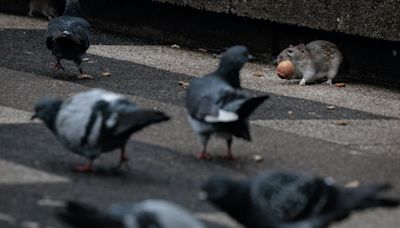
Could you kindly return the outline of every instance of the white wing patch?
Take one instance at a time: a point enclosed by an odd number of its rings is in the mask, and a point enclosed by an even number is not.
[[[122,98],[124,97],[120,95],[115,93],[109,92],[102,94],[101,99],[107,102],[111,102]]]
[[[219,109],[218,112],[218,116],[213,116],[209,115],[205,116],[205,121],[210,123],[225,122],[233,122],[239,119],[239,117],[236,113],[232,112],[224,111],[226,110]]]

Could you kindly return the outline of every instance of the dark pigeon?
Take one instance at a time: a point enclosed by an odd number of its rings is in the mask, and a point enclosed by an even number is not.
[[[72,60],[76,65],[80,73],[84,73],[81,66],[82,61],[82,57],[90,46],[89,40],[90,30],[90,26],[89,22],[82,18],[82,14],[78,0],[67,0],[63,15],[54,19],[49,22],[46,34],[46,44],[48,49],[51,50],[56,59],[55,69],[60,70],[65,70],[61,64],[62,59]]]
[[[161,200],[148,200],[138,203],[112,206],[111,208],[100,210],[80,203],[72,202],[68,203],[65,211],[58,213],[58,217],[65,223],[75,228],[86,228],[90,227],[103,228],[181,228],[205,228],[205,226],[194,218],[187,210],[177,205],[167,201]]]
[[[124,164],[127,160],[125,152],[125,145],[131,134],[151,124],[168,120],[167,116],[158,111],[141,109],[135,104],[121,95],[100,89],[94,89],[74,95],[64,102],[54,98],[42,98],[36,105],[34,118],[42,119],[49,129],[56,135],[58,140],[67,148],[75,153],[83,156],[89,159],[89,163],[81,167],[77,167],[77,171],[92,171],[92,161],[101,154],[119,148],[121,149],[121,160],[118,167]]]
[[[188,89],[186,97],[186,106],[190,116],[189,121],[193,129],[199,136],[200,141],[203,146],[203,151],[197,156],[202,159],[209,158],[206,148],[210,136],[214,134],[225,138],[227,143],[228,148],[227,159],[235,159],[231,151],[231,146],[234,136],[250,141],[251,139],[248,119],[251,113],[262,103],[268,98],[268,96],[250,97],[246,92],[241,89],[239,76],[240,71],[244,64],[252,58],[245,46],[235,46],[228,49],[223,55],[217,70],[201,78],[192,80]]]
[[[266,172],[247,180],[239,180],[221,176],[212,177],[202,185],[202,198],[206,199],[220,209],[224,211],[246,227],[250,228],[324,228],[337,221],[340,221],[348,217],[351,213],[371,208],[382,207],[390,208],[399,206],[399,200],[386,198],[379,195],[379,193],[389,190],[392,186],[385,184],[379,184],[365,185],[358,187],[350,188],[334,185],[332,178],[317,178],[306,174],[295,172]]]

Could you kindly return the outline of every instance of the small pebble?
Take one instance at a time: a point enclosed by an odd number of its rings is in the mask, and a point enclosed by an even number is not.
[[[264,160],[263,156],[259,155],[254,155],[253,158],[254,161],[257,162],[262,162]]]
[[[76,77],[79,79],[93,79],[93,76],[92,76],[88,74],[81,74]]]
[[[111,76],[111,73],[109,72],[104,72],[103,71],[102,76],[107,77]]]
[[[181,47],[177,44],[174,44],[170,46],[172,47],[171,48],[181,49],[179,48]]]
[[[346,188],[355,188],[360,186],[360,182],[356,180],[349,182],[346,184],[345,185]]]
[[[91,60],[88,58],[83,58],[83,62],[84,60],[85,62]]]
[[[206,53],[208,52],[207,49],[203,48],[199,48],[198,51]]]
[[[179,81],[178,84],[181,85],[185,90],[189,85],[189,83],[184,81]]]
[[[326,109],[331,110],[335,110],[336,107],[332,105],[326,107],[328,108]]]
[[[292,115],[293,113],[293,111],[288,111],[288,115]]]

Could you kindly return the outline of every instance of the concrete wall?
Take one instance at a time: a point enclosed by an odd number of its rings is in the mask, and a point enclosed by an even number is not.
[[[394,41],[400,41],[400,1],[396,0],[382,0],[378,1],[372,0],[354,1],[332,0],[152,0],[182,6],[187,6],[202,10],[229,13],[236,15],[255,19],[259,19],[286,24],[301,26],[328,31],[336,31],[348,34],[359,35],[372,38],[376,38]]]

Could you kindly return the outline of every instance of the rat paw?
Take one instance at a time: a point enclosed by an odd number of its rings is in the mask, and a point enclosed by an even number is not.
[[[328,85],[332,85],[333,84],[331,79],[329,79],[323,84]]]
[[[304,79],[302,79],[299,84],[301,86],[305,86],[306,84],[306,80]]]

